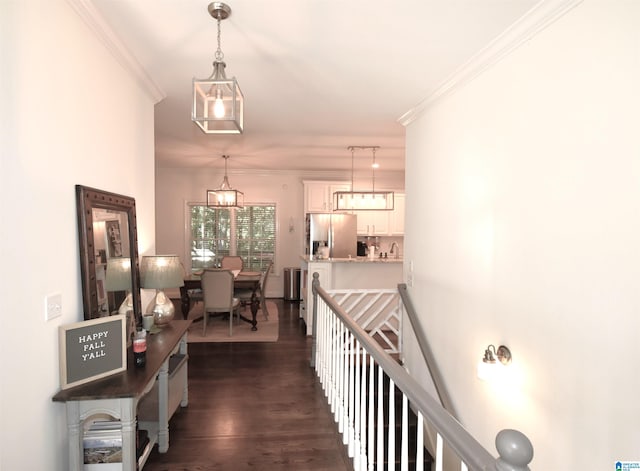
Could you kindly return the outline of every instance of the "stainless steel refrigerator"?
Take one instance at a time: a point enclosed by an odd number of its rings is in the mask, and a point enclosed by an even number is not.
[[[307,215],[307,226],[308,230],[307,247],[307,252],[313,256],[317,255],[318,248],[326,244],[329,248],[329,257],[334,258],[347,258],[350,256],[354,258],[357,256],[357,222],[356,215],[341,213],[312,213]]]

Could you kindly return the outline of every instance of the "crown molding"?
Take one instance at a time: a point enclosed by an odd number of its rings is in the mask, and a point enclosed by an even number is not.
[[[96,8],[91,0],[65,0],[83,20],[91,30],[113,56],[125,69],[142,87],[155,104],[156,104],[167,96],[156,82],[155,82],[108,24],[102,15]]]
[[[435,91],[399,118],[398,122],[406,127],[428,109],[441,99],[455,92],[496,64],[526,42],[549,26],[583,1],[584,0],[543,0],[538,3],[522,17],[476,54],[452,75],[437,87]]]

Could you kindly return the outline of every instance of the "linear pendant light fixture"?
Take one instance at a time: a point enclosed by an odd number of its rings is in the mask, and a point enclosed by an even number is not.
[[[348,148],[351,152],[352,163],[351,178],[351,192],[339,191],[334,193],[334,211],[357,210],[394,210],[394,192],[390,191],[375,191],[375,170],[379,166],[376,161],[375,154],[380,147],[378,146],[349,146]],[[356,149],[367,150],[372,150],[372,191],[354,191],[354,154]]]
[[[207,206],[210,207],[224,208],[243,207],[243,200],[244,196],[242,192],[231,188],[227,175],[227,162],[229,158],[229,154],[221,156],[225,159],[225,171],[223,180],[219,188],[215,190],[207,190]]]
[[[225,73],[226,64],[223,60],[224,56],[220,46],[221,31],[220,26],[221,21],[229,17],[232,9],[226,4],[219,2],[214,2],[207,7],[210,14],[217,22],[217,48],[213,65],[213,71],[210,77],[206,79],[193,78],[193,96],[192,119],[200,128],[204,132],[208,134],[241,134],[243,130],[243,118],[244,98],[235,76],[228,80]]]

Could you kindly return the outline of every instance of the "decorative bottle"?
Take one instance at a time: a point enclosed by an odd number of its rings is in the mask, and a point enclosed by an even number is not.
[[[133,342],[134,363],[136,367],[144,367],[146,364],[146,330],[141,330],[136,332]]]

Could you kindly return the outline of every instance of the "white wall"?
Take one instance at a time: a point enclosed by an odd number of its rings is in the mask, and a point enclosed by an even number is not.
[[[528,435],[536,448],[532,469],[613,469],[615,460],[640,460],[640,427],[638,334],[640,330],[640,254],[638,238],[640,231],[640,87],[640,2],[586,0],[467,85],[434,104],[407,128],[405,272],[413,260],[415,284],[409,289],[464,424],[493,453],[495,434],[503,428],[516,428]],[[489,343],[507,345],[514,355],[510,378],[500,389],[476,379],[476,364]],[[408,359],[410,369],[421,378],[415,349]]]
[[[304,253],[303,188],[302,180],[327,180],[326,174],[313,175],[275,169],[267,172],[246,173],[234,173],[228,170],[228,179],[233,188],[243,192],[245,203],[276,203],[277,231],[276,261],[274,273],[269,278],[266,293],[268,297],[283,297],[283,268],[300,266],[299,256]],[[156,197],[157,231],[156,240],[158,253],[178,253],[186,267],[189,259],[189,236],[186,226],[186,213],[187,203],[205,202],[207,189],[214,189],[220,186],[224,172],[207,169],[191,169],[157,168],[156,173]],[[387,177],[383,182],[388,186],[397,188],[404,184],[400,179]],[[343,175],[341,180],[350,181],[350,174]],[[289,231],[290,220],[293,221],[294,232]],[[233,156],[230,157],[228,167],[233,167]]]
[[[59,389],[58,326],[83,320],[76,216],[75,185],[81,184],[131,196],[136,199],[140,251],[154,251],[153,127],[153,102],[98,40],[67,2],[48,2],[4,0],[0,2],[2,65],[0,96],[2,123],[0,190],[2,205],[1,251],[2,301],[0,338],[2,382],[0,405],[0,469],[8,471],[33,470],[68,470],[65,405],[50,400]],[[62,316],[47,323],[44,319],[44,298],[55,291],[62,294]]]

